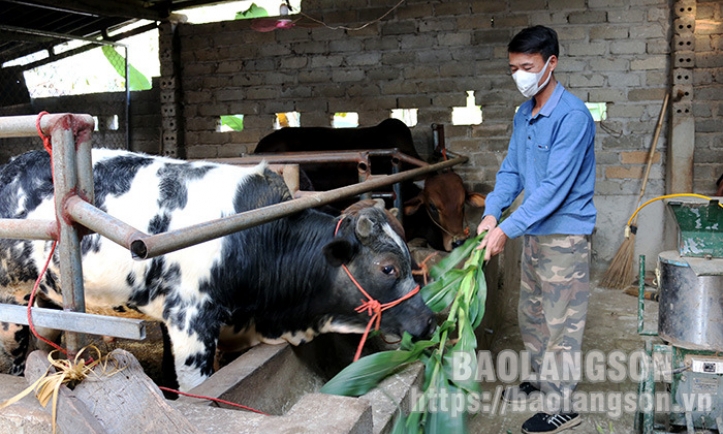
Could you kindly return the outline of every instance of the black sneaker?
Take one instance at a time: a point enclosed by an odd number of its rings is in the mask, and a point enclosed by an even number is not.
[[[576,413],[562,413],[556,414],[538,413],[522,424],[522,432],[527,434],[538,433],[544,433],[548,434],[557,433],[562,431],[579,425],[582,421],[581,417]]]
[[[525,404],[530,396],[535,393],[540,393],[539,389],[529,382],[521,382],[518,386],[514,386],[508,387],[504,390],[503,395],[503,399],[510,403]]]

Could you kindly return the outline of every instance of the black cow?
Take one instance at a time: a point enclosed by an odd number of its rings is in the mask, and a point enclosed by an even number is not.
[[[423,237],[431,247],[438,250],[450,251],[465,241],[469,235],[465,220],[465,206],[484,207],[484,195],[466,190],[461,178],[452,171],[429,175],[420,189],[411,182],[403,183],[402,194],[406,200],[404,206],[404,228],[408,239]],[[422,160],[415,148],[410,130],[401,120],[387,119],[374,127],[351,128],[306,127],[282,128],[262,138],[255,149],[255,153],[266,153],[355,150],[366,149],[387,149],[398,148],[401,153]],[[302,189],[310,190],[309,184],[320,191],[337,188],[357,182],[355,167],[304,164],[303,168],[306,173],[302,176]],[[308,176],[308,183],[303,180],[304,176]]]
[[[275,221],[145,261],[134,261],[127,250],[96,234],[84,237],[81,246],[87,307],[130,307],[166,324],[173,348],[176,372],[181,390],[191,389],[212,374],[216,345],[232,350],[262,342],[301,344],[325,332],[362,333],[369,319],[366,313],[354,312],[363,297],[342,268],[344,264],[370,295],[384,304],[400,298],[414,289],[409,250],[394,231],[384,211],[369,206],[343,218],[336,233],[338,218],[311,209]],[[247,168],[204,162],[190,162],[113,150],[93,150],[96,207],[150,234],[164,232],[291,199],[281,177],[268,170],[265,164]],[[0,218],[54,219],[52,182],[48,154],[37,151],[18,156],[0,170]],[[48,251],[48,242],[0,239],[0,295],[30,288]],[[429,336],[435,325],[433,316],[418,294],[385,312],[381,324],[382,332],[399,335],[406,330],[417,338]],[[40,287],[42,298],[61,304],[58,262],[53,262]],[[4,334],[4,348],[17,350],[17,330],[11,335]],[[22,370],[16,361],[10,371],[16,373]]]

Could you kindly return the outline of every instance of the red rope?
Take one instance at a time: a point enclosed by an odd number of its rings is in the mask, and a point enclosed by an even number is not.
[[[269,416],[269,414],[256,409],[229,401],[218,398],[215,398],[201,395],[197,395],[176,390],[167,387],[159,386],[159,390],[160,389],[167,392],[174,393],[192,398],[208,400],[214,402],[220,403],[257,413],[262,415]]]
[[[382,304],[368,294],[353,276],[346,265],[342,264],[343,269],[357,288],[368,300],[361,300],[361,305],[355,308],[355,311],[359,313],[366,311],[370,318],[368,323],[362,336],[353,361],[355,362],[359,359],[366,340],[373,324],[375,325],[375,331],[379,330],[382,312],[391,308],[412,297],[419,292],[420,286],[418,285],[408,293],[400,298],[391,302]],[[344,217],[342,216],[336,226],[334,234],[336,236],[342,221]]]
[[[39,135],[42,140],[45,149],[52,158],[52,147],[51,138],[49,135],[45,135],[42,131],[41,124],[41,119],[44,115],[48,115],[50,113],[43,111],[38,114],[36,121],[36,129]]]
[[[45,263],[37,278],[33,288],[31,292],[27,307],[27,316],[29,327],[34,336],[57,350],[67,355],[67,351],[55,343],[40,335],[35,328],[32,319],[32,308],[38,287],[43,277],[46,272],[53,257],[57,243],[55,240],[52,244],[51,250]]]

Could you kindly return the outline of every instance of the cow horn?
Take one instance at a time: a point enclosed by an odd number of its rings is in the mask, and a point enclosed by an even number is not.
[[[366,216],[362,215],[357,221],[356,226],[356,232],[360,238],[366,238],[370,236],[372,232],[373,227],[373,223],[371,219]]]

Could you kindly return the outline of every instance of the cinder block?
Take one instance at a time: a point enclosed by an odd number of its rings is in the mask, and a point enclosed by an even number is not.
[[[291,69],[299,69],[308,66],[308,58],[304,56],[294,56],[292,57],[284,57],[280,59],[280,68]]]
[[[417,21],[394,21],[392,22],[383,22],[381,26],[382,30],[382,36],[393,35],[402,35],[414,33],[417,33]]]
[[[161,113],[163,117],[175,117],[176,115],[176,108],[175,104],[162,104],[161,109]]]
[[[673,68],[691,68],[695,67],[695,63],[696,57],[694,51],[676,51],[673,56]]]
[[[639,40],[628,40],[626,41],[612,41],[610,44],[610,54],[646,54],[646,42]]]
[[[457,31],[462,29],[456,17],[448,17],[444,18],[421,20],[419,22],[419,33],[438,33],[441,35],[449,36],[463,34]],[[467,28],[473,28],[472,26]]]
[[[687,34],[695,32],[695,27],[696,23],[695,16],[683,16],[675,19],[673,23],[673,31],[677,34]]]
[[[629,35],[629,26],[620,26],[602,25],[600,26],[596,26],[590,29],[590,40],[599,39],[627,39]],[[584,30],[580,28],[576,28],[579,30]]]
[[[345,58],[341,55],[317,55],[310,57],[310,62],[309,66],[311,69],[322,68],[331,67],[329,68],[337,67],[341,66]]]
[[[367,70],[366,74],[369,80],[373,82],[388,82],[401,79],[402,77],[402,72],[401,68],[394,67],[388,66],[383,67],[375,68]]]
[[[343,69],[333,70],[331,74],[333,82],[341,83],[352,82],[358,82],[363,81],[365,77],[365,73],[363,69],[353,68],[345,68]]]
[[[674,3],[672,9],[671,9],[675,17],[696,17],[696,6],[697,2],[694,0],[680,0],[675,2]]]
[[[659,56],[647,56],[642,59],[635,59],[630,62],[630,68],[632,71],[641,70],[646,70],[650,69],[663,70],[667,67],[668,60],[667,56]]]
[[[695,66],[698,68],[723,68],[723,55],[719,52],[711,52],[709,53],[695,53]]]
[[[636,9],[620,8],[608,10],[607,17],[607,21],[611,23],[639,23],[644,22],[646,18],[645,14],[642,10]],[[607,4],[608,0],[601,0]],[[620,1],[621,5],[625,2]]]
[[[570,24],[579,24],[600,23],[607,22],[607,11],[601,11],[589,10],[591,11],[578,12],[574,12],[570,13],[568,19]]]
[[[673,70],[673,85],[689,85],[693,83],[693,71],[685,68],[677,68]]]

